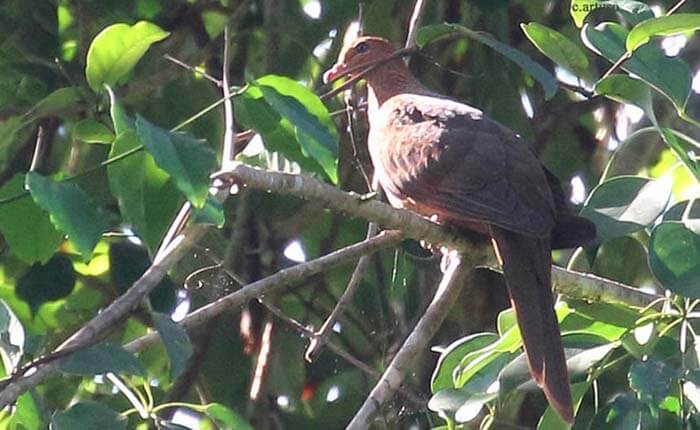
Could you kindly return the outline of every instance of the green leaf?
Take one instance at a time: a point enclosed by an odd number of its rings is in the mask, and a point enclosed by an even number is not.
[[[36,262],[46,262],[51,258],[63,240],[64,234],[55,229],[49,218],[48,214],[44,211],[30,198],[21,198],[11,203],[0,204],[0,230],[11,251],[16,257],[29,264]],[[25,180],[24,175],[15,175],[5,186],[0,189],[0,199],[5,199],[19,195],[25,192],[24,184]]]
[[[41,430],[45,428],[45,423],[44,423],[38,406],[33,396],[32,391],[28,391],[18,397],[17,403],[15,407],[15,411],[10,422],[10,429],[25,430]]]
[[[324,168],[314,159],[302,152],[301,146],[297,141],[293,126],[287,119],[283,118],[266,102],[260,89],[255,86],[249,86],[244,93],[234,99],[236,117],[241,124],[258,132],[262,138],[265,147],[268,151],[281,153],[288,160],[298,163],[303,170],[327,176]]]
[[[65,411],[55,413],[51,420],[51,426],[52,430],[92,430],[96,429],[105,430],[121,430],[126,429],[127,422],[125,418],[115,411],[100,403],[88,401],[75,404]]]
[[[674,221],[664,221],[656,226],[652,231],[649,243],[649,264],[653,274],[663,287],[668,289],[677,294],[692,298],[700,298],[700,247],[700,237],[697,230],[692,228],[692,224],[686,224]]]
[[[665,127],[657,126],[657,128],[664,142],[673,152],[676,157],[680,160],[688,171],[696,180],[700,182],[700,167],[695,159],[690,157],[688,149],[681,143],[677,137],[677,132],[671,129]]]
[[[100,210],[92,199],[73,183],[54,181],[50,178],[42,176],[34,172],[29,172],[26,177],[26,184],[35,202],[41,207],[48,212],[52,223],[68,235],[70,240],[85,260],[89,259],[96,244],[107,226],[104,214]]]
[[[29,306],[32,313],[35,315],[42,303],[58,300],[69,295],[73,291],[76,280],[76,276],[72,262],[67,256],[61,254],[57,254],[45,264],[37,263],[30,267],[17,281],[15,288],[15,293],[18,298],[26,302]]]
[[[432,375],[431,380],[431,390],[434,394],[441,390],[454,387],[453,376],[455,370],[467,355],[483,348],[497,340],[499,337],[492,333],[478,333],[461,338],[455,341],[442,351]]]
[[[625,61],[621,67],[625,70],[638,76],[670,100],[679,113],[684,111],[691,89],[691,79],[690,70],[687,64],[679,58],[668,58],[657,46],[647,45],[637,49],[629,60]],[[625,48],[625,40],[627,36],[627,31],[617,23],[606,22],[593,27],[586,24],[582,30],[581,36],[584,43],[588,48],[612,62],[615,62],[626,53]]]
[[[484,404],[496,398],[496,393],[474,393],[461,389],[448,388],[439,391],[432,396],[428,403],[428,408],[444,417],[449,417],[461,423],[470,421],[477,417],[483,408]]]
[[[602,3],[604,4],[613,6],[616,12],[619,12],[630,25],[634,26],[644,21],[654,18],[654,14],[649,4],[633,0],[611,0]]]
[[[99,91],[103,83],[113,86],[130,72],[152,44],[165,38],[170,34],[153,24],[145,21],[141,21],[132,26],[125,24],[114,24],[101,31],[93,40],[88,50],[86,64],[86,77],[89,85],[95,92]]]
[[[700,14],[679,13],[677,14],[650,19],[640,23],[630,30],[627,36],[625,44],[627,52],[631,53],[641,46],[649,42],[651,38],[659,36],[668,36],[687,32],[691,32],[700,29]]]
[[[71,374],[86,376],[108,373],[127,374],[145,376],[146,372],[141,363],[135,356],[120,346],[112,344],[100,344],[73,353],[60,361],[60,368],[63,372]]]
[[[663,212],[670,197],[672,184],[670,180],[650,180],[645,178],[632,176],[620,176],[599,184],[592,192],[581,211],[581,215],[587,218],[596,224],[598,240],[602,242],[612,238],[626,235],[639,230],[654,222]]]
[[[63,110],[76,104],[81,100],[81,95],[78,87],[64,87],[56,90],[48,95],[34,106],[30,112],[30,115],[35,118],[51,115],[60,114]]]
[[[212,403],[205,406],[204,413],[221,428],[240,430],[253,430],[253,428],[245,419],[235,412],[227,407],[219,403]]]
[[[556,63],[578,76],[586,76],[589,72],[589,61],[585,54],[579,47],[565,36],[557,31],[535,22],[527,24],[521,24],[521,28],[530,41],[534,44],[537,49]]]
[[[651,279],[651,275],[648,269],[646,248],[636,239],[628,236],[622,236],[607,241],[599,247],[595,258],[592,270],[593,273],[602,277],[624,283],[628,285],[642,285],[647,281]]]
[[[173,178],[178,187],[195,207],[202,208],[207,200],[209,184],[209,175],[215,169],[216,157],[213,150],[200,141],[187,134],[181,133],[171,133],[152,124],[140,116],[136,118],[136,129],[140,141],[153,157],[158,165]]]
[[[283,117],[287,118],[295,126],[295,134],[304,154],[311,157],[323,167],[325,173],[333,183],[337,182],[338,136],[333,122],[325,106],[316,95],[304,86],[293,80],[286,77],[274,75],[267,75],[256,80],[255,84],[259,87],[266,101]]]
[[[594,345],[583,348],[580,347],[576,348],[565,347],[565,352],[570,381],[585,380],[589,370],[597,363],[601,361],[613,349],[618,345],[615,343],[606,343],[601,345]],[[498,376],[499,386],[499,397],[504,397],[514,390],[535,391],[540,390],[532,379],[524,354],[521,354],[505,366]],[[566,344],[567,336],[562,339]]]
[[[648,85],[642,81],[623,74],[613,74],[596,82],[594,89],[596,94],[605,96],[620,103],[634,105],[642,109],[649,116],[653,116],[651,93]]]
[[[439,38],[455,33],[464,35],[481,43],[488,46],[515,63],[534,78],[543,87],[546,99],[553,97],[556,92],[558,87],[554,76],[541,66],[535,62],[522,52],[510,46],[495,39],[487,33],[478,32],[456,24],[441,24],[422,27],[417,31],[416,41],[419,47],[421,47]]]
[[[144,150],[107,166],[107,173],[111,192],[117,200],[122,217],[139,235],[144,236],[148,228],[145,211],[145,186],[146,158],[151,156]],[[132,130],[126,130],[117,136],[110,149],[109,157],[112,158],[141,146],[136,132]]]
[[[72,135],[73,139],[90,143],[96,143],[109,144],[116,138],[109,128],[103,124],[91,118],[82,120],[75,124],[72,131]]]
[[[171,379],[174,380],[185,371],[187,362],[192,354],[192,345],[187,333],[183,328],[173,321],[169,315],[158,313],[153,313],[153,320],[156,328],[167,351],[171,366],[170,371]]]
[[[639,399],[652,405],[657,405],[670,394],[677,384],[680,375],[678,370],[671,367],[662,361],[652,360],[648,360],[643,362],[634,362],[630,367],[628,377],[630,388],[637,392]]]

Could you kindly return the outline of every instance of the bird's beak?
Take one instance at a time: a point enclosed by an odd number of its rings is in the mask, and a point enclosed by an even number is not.
[[[348,68],[346,64],[342,63],[336,64],[330,69],[325,72],[323,76],[323,80],[324,84],[330,83],[344,75]]]

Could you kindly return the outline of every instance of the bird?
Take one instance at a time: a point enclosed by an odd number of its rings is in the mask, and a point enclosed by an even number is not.
[[[362,73],[368,89],[368,148],[376,179],[392,206],[406,209],[462,231],[490,238],[497,258],[502,267],[505,281],[520,330],[530,374],[543,391],[550,405],[566,422],[573,422],[573,408],[567,367],[554,305],[554,297],[551,286],[551,250],[582,245],[595,238],[595,227],[590,221],[569,213],[561,186],[555,176],[543,166],[530,146],[515,132],[488,117],[480,109],[428,89],[422,85],[386,39],[365,35],[343,48],[335,65],[324,74],[324,82],[330,82],[342,77],[357,78]]]

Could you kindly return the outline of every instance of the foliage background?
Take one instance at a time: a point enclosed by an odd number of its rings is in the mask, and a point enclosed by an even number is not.
[[[176,316],[303,259],[309,260],[365,238],[366,222],[326,210],[318,203],[246,189],[219,208],[206,200],[207,175],[212,172],[226,126],[221,106],[185,125],[186,137],[167,132],[221,98],[221,90],[203,77],[164,58],[166,54],[221,79],[224,27],[231,18],[231,83],[241,90],[234,100],[238,131],[251,127],[264,138],[254,138],[240,159],[270,169],[313,174],[346,190],[367,192],[366,122],[362,110],[362,88],[351,101],[358,107],[346,115],[342,96],[327,102],[328,114],[303,86],[321,95],[321,74],[334,63],[346,27],[359,16],[365,34],[385,36],[398,46],[404,43],[413,3],[399,0],[345,1],[5,0],[0,6],[0,224],[2,251],[0,258],[0,343],[5,371],[51,351],[132,284],[148,266],[165,232],[185,199],[225,220],[221,229],[212,228],[150,296],[150,302],[113,330],[104,344],[62,362],[61,373],[21,396],[15,409],[4,413],[1,428],[92,428],[98,422],[109,428],[180,428],[194,422],[202,428],[341,428],[354,415],[377,379],[325,349],[311,364],[302,359],[309,340],[257,302],[231,311],[190,333],[180,352],[159,345],[132,356],[117,347],[156,326],[160,332],[183,336],[162,313]],[[559,310],[570,349],[581,358],[575,394],[582,400],[575,428],[695,428],[700,377],[695,346],[696,299],[700,297],[700,247],[694,224],[697,188],[698,97],[690,86],[700,62],[696,15],[667,38],[656,38],[638,49],[618,78],[594,86],[620,54],[612,31],[596,24],[615,21],[627,29],[649,17],[651,5],[659,16],[674,4],[611,1],[617,8],[600,8],[587,17],[587,28],[574,23],[573,7],[596,2],[536,1],[428,1],[422,24],[452,23],[484,32],[528,56],[561,82],[551,98],[532,76],[533,64],[518,65],[470,35],[432,41],[438,34],[463,30],[435,26],[418,37],[427,46],[411,60],[412,69],[429,88],[469,102],[529,140],[579,209],[592,189],[605,180],[583,210],[603,231],[599,243],[584,250],[555,253],[556,262],[658,293],[673,291],[663,308],[642,311],[622,306],[571,301]],[[450,368],[444,361],[430,384],[439,354],[425,350],[400,393],[384,407],[377,428],[424,428],[443,425],[471,428],[514,425],[562,428],[540,395],[523,385],[524,370],[516,366],[520,342],[513,330],[505,291],[498,273],[480,269],[476,283],[464,291],[431,344],[445,346],[457,340]],[[330,339],[378,372],[384,369],[429,302],[440,275],[436,261],[408,241],[402,247],[372,255],[358,293]],[[312,278],[270,299],[287,316],[317,329],[336,303],[354,267],[347,265]],[[107,26],[141,21],[157,25],[119,49],[144,49],[132,64],[120,57],[123,72],[112,78],[86,77],[86,60],[93,39]],[[539,23],[569,39],[537,39],[536,27],[521,28],[520,23]],[[169,169],[162,143],[172,143],[185,170]],[[101,168],[98,164],[139,144],[148,150]],[[33,171],[28,174],[37,139],[44,144]],[[501,396],[484,395],[496,379],[501,383]],[[224,259],[238,279],[232,280],[217,264]],[[251,399],[257,369],[262,375],[259,392]],[[148,407],[144,417],[130,409],[141,402]],[[472,372],[467,369],[476,356],[485,363]],[[680,12],[692,13],[695,5],[681,3]],[[300,115],[313,125],[307,130],[298,120]],[[496,353],[485,347],[502,341]],[[270,348],[261,360],[261,345]]]

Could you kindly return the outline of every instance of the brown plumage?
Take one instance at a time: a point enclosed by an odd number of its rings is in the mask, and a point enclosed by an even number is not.
[[[369,150],[378,180],[392,205],[409,209],[425,216],[436,216],[440,222],[490,236],[502,265],[512,304],[515,309],[531,374],[543,390],[549,402],[566,421],[573,421],[573,413],[568,374],[553,303],[550,277],[552,248],[576,246],[590,240],[596,233],[591,223],[565,212],[565,200],[557,179],[546,171],[528,145],[512,131],[487,117],[478,109],[430,91],[420,84],[400,58],[393,58],[365,74],[369,92]],[[373,64],[394,54],[395,50],[385,39],[364,36],[342,51],[337,64],[323,77],[329,81],[348,72],[357,73],[357,66]]]

